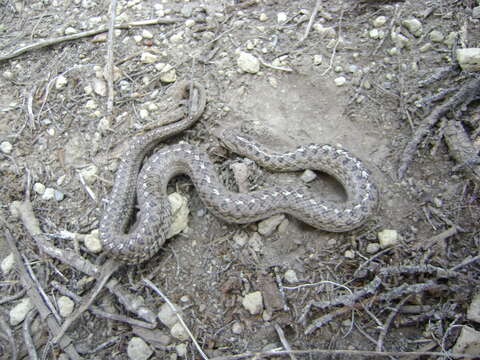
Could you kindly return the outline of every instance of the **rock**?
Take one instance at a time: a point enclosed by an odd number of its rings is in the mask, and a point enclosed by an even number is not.
[[[0,151],[1,151],[6,154],[10,154],[13,148],[13,147],[11,143],[7,141],[3,141],[0,145]]]
[[[378,233],[378,238],[381,248],[385,248],[396,245],[399,241],[400,239],[399,235],[396,230],[386,229],[384,229]]]
[[[240,69],[244,72],[255,74],[260,70],[260,63],[258,59],[254,56],[248,53],[244,52],[240,52],[239,56],[237,60],[237,63]]]
[[[143,339],[139,337],[134,337],[128,342],[127,352],[129,359],[134,360],[147,360],[153,353],[153,351]]]
[[[386,36],[385,35],[384,31],[374,28],[369,31],[369,37],[376,40],[381,39],[382,39]]]
[[[468,326],[464,325],[462,328],[460,335],[452,349],[453,353],[458,353],[476,355],[480,354],[480,332]]]
[[[335,85],[339,87],[344,85],[346,82],[346,78],[342,76],[338,77],[334,80],[335,84]]]
[[[259,314],[263,309],[263,300],[262,293],[259,291],[255,291],[257,292],[250,293],[245,296],[242,300],[242,304],[244,307],[246,309],[253,315]]]
[[[24,297],[20,302],[11,309],[9,313],[10,321],[10,325],[15,326],[19,324],[23,321],[30,310],[34,307],[29,298],[28,297]]]
[[[140,109],[139,111],[139,115],[141,119],[148,119],[148,118],[150,114],[148,110],[146,109]]]
[[[250,238],[248,242],[249,246],[255,251],[258,252],[262,251],[263,247],[263,245],[262,238],[260,234],[256,232],[254,232]]]
[[[475,19],[480,19],[480,6],[477,6],[473,8],[472,13],[472,17]]]
[[[279,12],[277,15],[277,22],[280,24],[282,24],[286,22],[288,18],[287,14],[283,12]]]
[[[456,32],[450,32],[446,37],[444,41],[444,44],[450,47],[452,47],[455,43],[458,36],[458,33]]]
[[[173,43],[177,43],[181,41],[182,41],[184,33],[184,31],[179,31],[179,32],[173,35],[170,39],[171,42]]]
[[[57,201],[61,201],[63,200],[65,195],[63,194],[64,193],[58,190],[54,190],[54,199]]]
[[[94,92],[98,95],[102,96],[106,96],[107,94],[107,85],[105,80],[100,78],[95,77],[92,82],[92,88]]]
[[[87,184],[92,184],[96,181],[98,172],[98,168],[95,164],[91,164],[79,171],[79,173]]]
[[[438,43],[443,42],[445,37],[444,36],[441,32],[437,30],[434,30],[429,33],[429,37],[432,42]]]
[[[195,20],[191,19],[189,19],[185,21],[185,26],[188,28],[192,28],[195,24],[196,23]]]
[[[171,336],[181,341],[185,341],[189,339],[189,335],[187,331],[184,327],[180,322],[177,322],[177,323],[173,325],[170,331]]]
[[[178,318],[176,314],[167,303],[164,303],[160,308],[159,312],[157,316],[160,321],[166,326],[169,328],[171,328],[178,322]],[[177,304],[173,304],[178,313],[180,308]]]
[[[323,60],[323,57],[324,56],[316,54],[318,55],[314,55],[313,60],[314,65],[318,66],[318,65],[322,64]]]
[[[99,238],[99,234],[98,229],[94,229],[90,234],[85,235],[84,239],[84,243],[86,247],[90,252],[95,253],[100,253],[102,250],[102,244]]]
[[[233,240],[238,247],[244,247],[248,240],[248,234],[244,232],[238,232],[234,234],[233,239]]]
[[[408,38],[401,34],[400,33],[392,32],[391,35],[392,40],[394,43],[396,48],[401,49],[407,48],[410,47],[410,41]]]
[[[316,179],[317,176],[315,172],[309,169],[306,169],[302,174],[300,178],[304,183],[308,183],[311,182]]]
[[[72,35],[77,33],[78,31],[78,30],[72,27],[68,27],[64,30],[64,34],[67,35]]]
[[[141,36],[145,39],[151,39],[155,36],[148,30],[144,29],[141,34]]]
[[[42,195],[45,193],[46,188],[44,184],[38,182],[34,184],[33,189],[37,194]]]
[[[261,13],[259,17],[259,20],[262,22],[264,22],[268,20],[268,16],[264,13]]]
[[[285,272],[284,277],[287,282],[291,284],[297,283],[298,281],[297,275],[295,271],[291,269],[290,269]]]
[[[415,18],[410,18],[412,19],[407,19],[402,21],[402,25],[413,35],[418,38],[422,33],[423,29],[422,24],[419,20]]]
[[[98,106],[96,102],[94,101],[96,100],[91,99],[89,100],[85,103],[84,107],[89,110],[93,110],[97,109]]]
[[[181,343],[176,346],[175,347],[176,352],[179,357],[186,357],[187,353],[187,345],[185,343]]]
[[[373,26],[377,28],[381,27],[382,26],[386,23],[387,19],[385,16],[377,16],[373,21]]]
[[[321,24],[319,23],[317,23],[313,25],[314,30],[318,32],[322,38],[330,39],[334,39],[336,36],[336,32],[334,28],[332,27],[325,27]]]
[[[232,326],[232,333],[238,335],[242,334],[244,330],[244,326],[242,322],[238,321],[236,321]]]
[[[456,54],[457,60],[460,66],[463,70],[475,72],[476,71],[480,71],[480,48],[466,48],[462,49],[457,49]]]
[[[176,73],[176,69],[171,65],[170,64],[166,64],[163,68],[160,74],[160,80],[164,83],[172,83],[176,81],[177,77]]]
[[[480,323],[480,292],[478,292],[473,298],[471,303],[467,311],[467,319]]]
[[[190,211],[188,207],[188,202],[185,197],[178,193],[171,193],[168,197],[171,206],[172,218],[172,223],[166,238],[168,239],[176,235],[186,229],[188,225],[188,218]]]
[[[264,236],[269,236],[273,234],[273,233],[281,222],[285,219],[285,215],[283,214],[279,214],[275,215],[270,217],[270,218],[263,220],[258,223],[258,233]]]
[[[244,162],[235,162],[230,165],[230,169],[231,169],[234,175],[235,181],[238,187],[239,192],[241,193],[245,193],[249,191],[249,184],[248,177],[250,172],[249,171],[247,164]]]
[[[141,55],[140,61],[145,64],[150,64],[154,63],[158,60],[158,56],[150,53],[148,52],[143,52]]]
[[[0,269],[1,269],[3,274],[5,274],[5,275],[11,271],[15,264],[15,259],[13,253],[11,253],[3,259],[0,265]]]
[[[344,254],[345,258],[349,259],[353,259],[355,258],[355,254],[354,252],[350,250],[346,250]]]
[[[75,304],[69,297],[65,296],[61,296],[57,301],[59,309],[59,312],[62,317],[66,317],[70,315],[73,311]]]
[[[42,196],[42,199],[46,201],[51,200],[54,198],[55,194],[55,190],[52,188],[46,188]]]
[[[55,88],[58,90],[63,88],[67,85],[68,81],[66,77],[62,75],[60,75],[56,78],[55,83]]]
[[[381,247],[379,243],[370,243],[367,245],[366,252],[369,254],[373,254],[377,253],[380,249]]]

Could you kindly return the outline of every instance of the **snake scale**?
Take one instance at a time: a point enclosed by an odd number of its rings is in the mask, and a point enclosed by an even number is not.
[[[100,236],[104,249],[114,257],[130,264],[140,263],[152,257],[163,244],[171,223],[171,212],[167,194],[167,184],[172,177],[183,173],[190,177],[204,204],[209,211],[219,218],[231,223],[249,223],[280,213],[286,213],[316,228],[333,232],[348,231],[361,225],[375,209],[378,198],[377,190],[371,179],[371,174],[357,158],[345,150],[328,145],[309,144],[284,153],[270,151],[247,136],[237,134],[230,130],[223,130],[218,137],[229,150],[252,159],[265,168],[276,171],[295,171],[310,169],[327,173],[337,179],[345,188],[348,198],[346,202],[340,203],[323,200],[304,185],[274,186],[247,193],[238,193],[227,190],[219,179],[207,154],[188,144],[181,144],[163,147],[144,161],[145,156],[161,141],[192,126],[202,114],[206,102],[204,89],[195,83],[191,87],[186,83],[178,83],[178,97],[196,95],[195,108],[190,110],[190,116],[178,116],[174,122],[148,131],[133,137],[120,163],[109,201],[100,223]],[[136,198],[139,210],[136,216],[136,223],[129,229]]]

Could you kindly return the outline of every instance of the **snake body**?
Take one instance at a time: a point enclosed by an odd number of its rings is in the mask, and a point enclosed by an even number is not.
[[[118,170],[109,202],[100,223],[100,236],[105,250],[115,257],[128,263],[140,263],[152,257],[163,245],[171,223],[171,212],[167,194],[167,183],[176,175],[185,174],[190,177],[206,208],[216,216],[228,222],[237,223],[247,223],[257,221],[279,213],[286,213],[316,228],[333,232],[348,231],[361,225],[371,215],[378,201],[377,189],[371,180],[371,174],[358,159],[347,151],[328,145],[309,144],[288,152],[272,152],[246,135],[240,135],[228,129],[220,133],[220,139],[231,151],[250,158],[263,167],[275,171],[297,171],[307,169],[322,171],[336,178],[345,188],[348,198],[344,203],[325,201],[304,185],[275,186],[248,193],[236,193],[226,189],[216,174],[214,167],[207,154],[188,144],[182,144],[163,147],[151,156],[141,165],[146,153],[162,140],[191,126],[198,118],[205,105],[203,91],[197,86],[201,93],[198,110],[193,116],[148,132],[133,138]],[[136,223],[128,232],[128,227],[134,208],[135,196],[139,206]]]

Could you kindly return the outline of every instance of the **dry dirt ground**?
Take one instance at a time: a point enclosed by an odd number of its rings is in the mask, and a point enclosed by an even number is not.
[[[8,54],[27,45],[109,25],[109,3],[93,0],[50,0],[31,2],[4,0],[0,2],[0,226],[0,261],[13,251],[7,243],[7,228],[29,272],[23,273],[19,264],[0,274],[0,359],[11,358],[16,347],[18,358],[28,358],[27,348],[36,349],[42,358],[54,358],[125,359],[133,337],[142,337],[155,359],[201,358],[191,340],[170,336],[170,330],[159,321],[121,303],[121,291],[103,288],[93,303],[102,310],[131,319],[154,321],[153,329],[84,312],[66,332],[71,344],[51,342],[64,318],[33,311],[22,324],[12,325],[9,312],[26,296],[37,306],[48,298],[55,309],[64,287],[81,298],[76,307],[89,298],[99,275],[74,266],[81,258],[99,270],[105,258],[59,233],[88,234],[97,228],[125,144],[141,127],[161,116],[162,95],[173,79],[199,81],[206,89],[208,105],[197,125],[168,142],[188,141],[208,152],[228,185],[236,186],[230,164],[248,164],[251,190],[270,184],[299,181],[298,174],[272,174],[223,149],[212,130],[221,127],[248,130],[259,142],[282,151],[310,142],[341,146],[361,158],[372,172],[380,193],[379,209],[361,228],[345,233],[331,233],[313,229],[288,216],[270,236],[259,236],[257,225],[230,225],[216,219],[203,205],[187,177],[173,179],[170,190],[186,196],[190,211],[188,227],[169,241],[155,257],[140,265],[120,267],[112,276],[125,294],[142,299],[148,314],[156,314],[165,300],[142,281],[146,277],[183,310],[182,316],[195,339],[209,358],[276,349],[323,350],[327,353],[296,354],[296,358],[358,358],[354,351],[451,351],[464,326],[480,331],[480,324],[467,318],[467,310],[479,289],[480,209],[478,178],[468,164],[455,163],[443,139],[447,121],[461,121],[474,144],[479,133],[478,105],[474,101],[449,111],[423,136],[403,179],[397,174],[405,147],[427,115],[475,76],[452,70],[448,76],[425,86],[420,84],[446,66],[455,66],[455,48],[480,46],[479,20],[473,17],[474,0],[396,1],[296,1],[274,0],[240,1],[120,0],[117,5],[117,21],[122,23],[162,18],[176,19],[172,24],[140,25],[115,31],[112,60],[115,65],[113,116],[109,117],[103,72],[107,57],[106,33],[63,42],[8,58]],[[59,257],[45,252],[11,211],[12,202],[25,200],[27,187],[36,218],[51,247],[59,248]],[[312,185],[327,199],[340,201],[346,196],[339,184],[321,173]],[[257,73],[242,72],[236,62],[242,51],[253,55],[263,63]],[[263,296],[263,310],[251,315],[241,303],[246,295],[260,290]],[[393,229],[395,243],[385,248],[379,245],[379,232]],[[55,190],[53,200],[41,195],[41,185]],[[430,98],[443,89],[452,89],[443,99]],[[33,345],[26,346],[25,332],[33,336]],[[421,29],[410,27],[412,18],[420,21]],[[161,73],[162,62],[175,69]],[[25,281],[36,277],[32,291]],[[334,354],[334,350],[344,350],[350,354]]]

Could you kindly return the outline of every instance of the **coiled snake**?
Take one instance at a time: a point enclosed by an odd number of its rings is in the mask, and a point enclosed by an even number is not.
[[[229,191],[222,185],[207,154],[188,144],[183,144],[163,147],[148,158],[142,166],[144,158],[159,142],[192,126],[202,114],[206,103],[204,88],[194,83],[190,92],[190,99],[194,94],[197,98],[191,111],[191,116],[178,115],[175,122],[150,130],[133,138],[121,161],[107,207],[100,222],[100,238],[106,251],[115,257],[128,263],[140,263],[152,257],[163,244],[171,223],[171,212],[166,190],[170,179],[179,174],[185,174],[190,177],[204,204],[214,215],[228,222],[239,223],[249,223],[280,213],[286,213],[316,228],[334,232],[348,231],[361,225],[371,214],[377,203],[377,189],[371,181],[371,174],[356,157],[344,150],[328,145],[310,144],[285,153],[271,152],[248,137],[236,134],[230,130],[224,130],[220,135],[220,140],[233,152],[249,157],[263,167],[276,171],[296,171],[306,169],[322,171],[336,178],[346,190],[348,198],[343,204],[322,200],[304,185],[275,186],[248,193],[237,193]],[[134,211],[135,197],[139,207],[136,224],[128,231],[130,220]],[[185,96],[189,91],[187,83],[178,83],[178,96]]]

